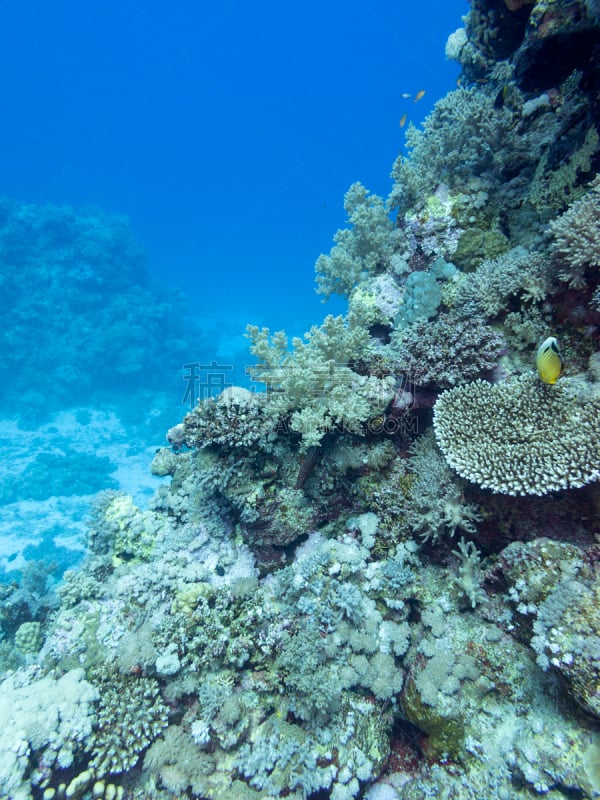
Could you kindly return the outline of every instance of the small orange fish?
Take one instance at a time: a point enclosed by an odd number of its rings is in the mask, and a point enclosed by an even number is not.
[[[400,128],[403,128],[405,125],[407,121],[408,116],[405,112],[400,119],[399,124]]]
[[[423,90],[419,90],[415,96],[414,102],[416,103],[422,99],[426,93],[426,90],[421,89]]]

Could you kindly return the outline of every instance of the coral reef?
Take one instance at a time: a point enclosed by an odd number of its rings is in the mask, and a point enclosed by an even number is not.
[[[309,800],[365,800],[591,798],[599,796],[600,645],[598,520],[600,512],[600,307],[598,282],[600,15],[597,1],[473,0],[463,27],[450,36],[446,52],[463,66],[459,88],[438,102],[420,131],[408,128],[409,154],[395,161],[391,194],[386,201],[354,182],[344,199],[350,227],[335,234],[333,249],[316,262],[319,292],[347,296],[349,309],[290,341],[285,333],[249,325],[251,375],[264,392],[235,387],[200,403],[169,431],[151,466],[165,480],[145,510],[124,492],[105,491],[92,508],[85,561],[53,592],[50,566],[40,564],[0,592],[0,664],[3,669],[0,709],[8,723],[0,737],[0,800]],[[50,279],[57,261],[67,276],[75,259],[87,265],[90,296],[103,300],[103,275],[120,290],[104,310],[109,325],[127,302],[130,278],[139,278],[138,309],[129,318],[131,349],[145,320],[158,336],[161,318],[124,224],[98,216],[3,205],[0,250],[9,266],[5,286],[19,296]],[[560,340],[566,373],[547,386],[533,370],[535,348],[551,334]],[[59,464],[64,481],[78,457],[54,453],[31,465],[34,475]],[[106,462],[82,459],[80,481],[92,489]],[[133,351],[125,347],[115,366],[125,369]],[[12,322],[4,332],[9,345],[19,339]],[[33,269],[34,253],[41,247],[48,256]]]

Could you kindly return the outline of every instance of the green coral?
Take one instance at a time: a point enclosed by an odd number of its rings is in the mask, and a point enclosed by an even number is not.
[[[368,362],[372,347],[368,331],[355,323],[352,318],[330,316],[326,317],[322,325],[312,327],[303,339],[293,338],[293,350],[289,353],[287,337],[282,331],[271,336],[269,329],[249,325],[248,333],[251,343],[251,351],[261,362],[251,369],[252,378],[266,385],[270,393],[269,406],[275,416],[282,418],[289,417],[289,429],[300,435],[303,449],[320,444],[326,433],[340,428],[361,435],[366,422],[383,411],[393,396],[396,383],[391,376],[380,377],[358,373],[352,365],[361,361]]]
[[[43,641],[43,637],[40,623],[36,621],[23,623],[17,630],[15,634],[15,647],[21,654],[26,655],[36,654],[39,650]]]
[[[118,493],[112,497],[109,497],[102,510],[102,519],[109,532],[112,543],[113,560],[116,564],[133,559],[147,560],[152,552],[155,545],[162,535],[163,527],[160,518],[148,511],[141,511],[134,503],[132,497],[124,493]]]
[[[328,255],[321,255],[315,264],[318,291],[327,297],[335,293],[347,296],[356,285],[367,276],[371,276],[382,270],[389,247],[389,239],[393,229],[386,205],[380,197],[373,195],[360,183],[356,182],[348,190],[344,199],[344,205],[351,228],[338,230],[334,237],[335,245]]]
[[[454,262],[458,267],[467,272],[475,270],[479,263],[485,259],[494,259],[509,249],[509,241],[500,231],[493,229],[489,230],[471,227],[462,233],[458,242],[457,248],[452,257]]]
[[[578,194],[576,187],[582,176],[590,173],[594,162],[600,149],[600,137],[595,126],[590,125],[580,146],[576,149],[555,169],[549,169],[549,158],[552,152],[548,149],[543,153],[538,163],[532,180],[528,198],[535,208],[547,212],[556,212],[564,207],[565,197],[573,196]]]

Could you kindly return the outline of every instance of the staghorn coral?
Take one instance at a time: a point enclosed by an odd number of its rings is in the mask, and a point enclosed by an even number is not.
[[[580,405],[562,384],[551,386],[542,383],[534,373],[528,373],[495,386],[479,380],[444,392],[438,399],[434,408],[434,428],[437,441],[449,465],[461,476],[495,492],[513,495],[542,495],[561,489],[580,487],[600,478],[600,401],[596,400]]]

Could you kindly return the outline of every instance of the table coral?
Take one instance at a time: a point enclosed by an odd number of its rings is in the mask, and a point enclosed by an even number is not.
[[[600,403],[594,400],[580,406],[563,385],[543,385],[534,374],[528,373],[516,379],[492,386],[480,380],[447,391],[439,397],[434,408],[434,426],[437,441],[449,465],[463,477],[493,491],[513,495],[543,495],[556,490],[583,486],[600,478]]]

